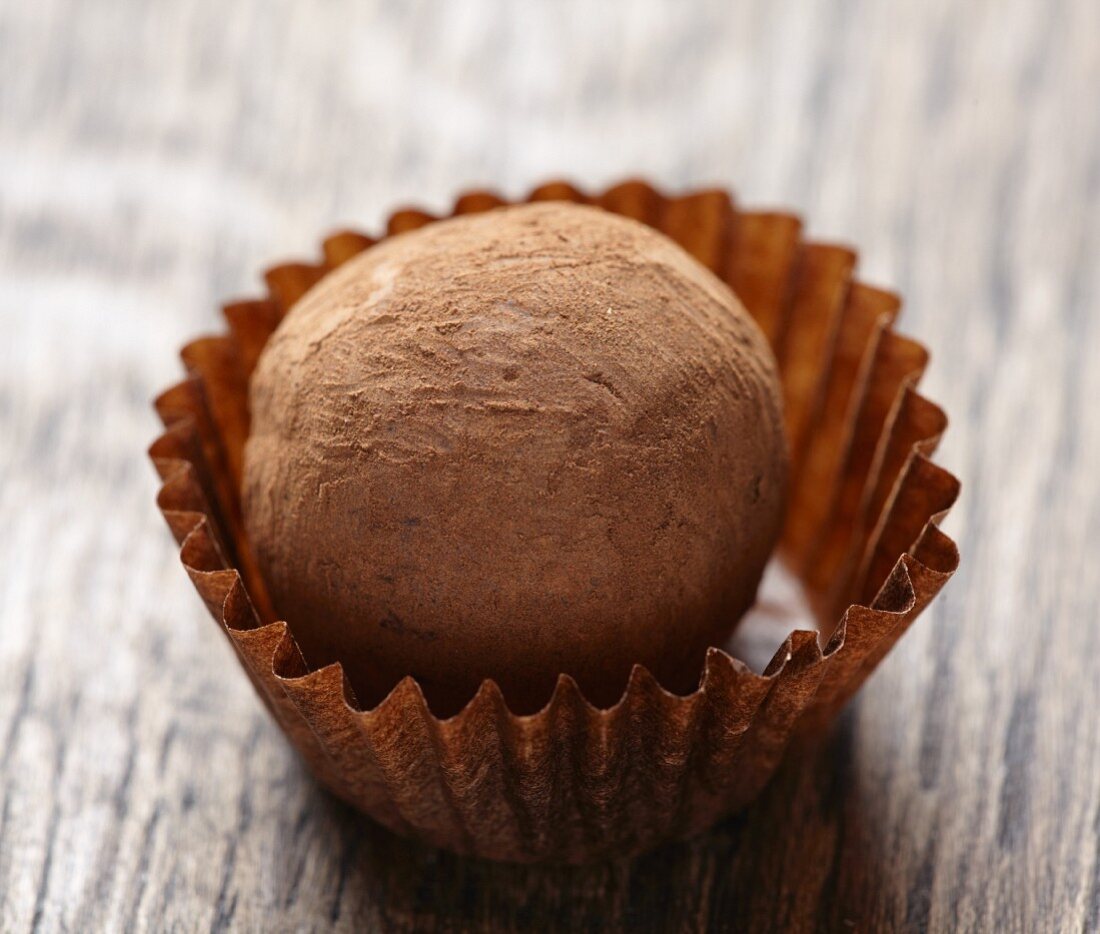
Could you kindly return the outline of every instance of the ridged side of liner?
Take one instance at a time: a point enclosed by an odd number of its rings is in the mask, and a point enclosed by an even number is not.
[[[857,256],[846,248],[804,242],[798,218],[782,213],[741,211],[724,191],[708,189],[670,198],[641,181],[629,181],[590,197],[564,181],[542,185],[526,199],[586,201],[660,228],[729,283],[766,333],[780,364],[792,458],[791,508],[779,553],[802,581],[822,633],[794,630],[761,675],[717,648],[709,650],[698,689],[684,698],[665,691],[643,667],[636,667],[621,698],[611,709],[596,709],[563,674],[545,708],[530,716],[513,715],[496,684],[487,681],[462,711],[446,720],[432,714],[417,683],[408,677],[374,708],[362,709],[337,664],[310,672],[285,622],[276,620],[240,521],[241,459],[248,430],[247,379],[280,317],[323,275],[377,241],[359,232],[341,232],[325,240],[321,262],[277,265],[266,273],[267,296],[225,306],[229,334],[192,341],[181,353],[190,376],[155,401],[166,430],[149,451],[163,481],[157,502],[180,546],[182,561],[213,617],[222,625],[259,695],[316,775],[332,791],[392,829],[461,852],[507,861],[578,861],[641,850],[665,838],[693,834],[750,801],[772,774],[793,734],[821,729],[855,691],[957,568],[958,550],[937,524],[958,495],[958,480],[928,460],[947,424],[942,411],[915,391],[928,352],[891,329],[901,303],[896,296],[852,280]],[[506,202],[491,191],[475,191],[458,198],[453,214],[488,210]],[[391,215],[387,236],[414,229],[437,218],[411,208]]]

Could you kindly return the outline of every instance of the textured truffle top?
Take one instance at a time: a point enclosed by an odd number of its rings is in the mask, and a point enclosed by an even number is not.
[[[762,336],[727,287],[667,238],[643,225],[590,207],[537,203],[453,219],[384,241],[327,276],[292,309],[269,341],[251,382],[252,432],[245,451],[244,511],[247,529],[277,606],[312,666],[340,660],[361,701],[375,701],[406,674],[417,677],[436,709],[455,708],[492,676],[516,709],[532,709],[546,700],[559,673],[569,673],[597,703],[616,699],[634,662],[645,664],[670,688],[692,688],[706,647],[722,640],[749,604],[781,525],[786,458],[775,364]]]

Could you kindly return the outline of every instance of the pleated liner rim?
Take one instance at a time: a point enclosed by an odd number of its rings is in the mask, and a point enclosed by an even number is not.
[[[958,549],[937,525],[958,496],[958,480],[928,459],[946,427],[946,415],[914,389],[928,359],[924,347],[893,332],[898,296],[854,282],[855,252],[841,247],[802,242],[800,220],[783,212],[741,212],[726,191],[705,189],[670,198],[643,181],[628,181],[590,197],[563,181],[540,186],[525,199],[588,202],[649,223],[669,235],[731,285],[764,330],[780,362],[793,467],[789,519],[779,552],[803,582],[822,632],[792,631],[761,675],[717,647],[709,649],[697,689],[686,697],[669,693],[640,664],[635,666],[619,702],[603,710],[590,704],[570,676],[562,674],[546,706],[529,716],[512,713],[495,682],[486,680],[462,711],[444,719],[433,715],[415,678],[405,677],[377,707],[362,709],[338,663],[310,671],[285,621],[278,621],[243,536],[239,514],[240,452],[248,431],[247,380],[264,343],[284,313],[324,274],[377,241],[357,232],[340,232],[325,240],[322,262],[277,265],[266,272],[267,297],[225,306],[230,334],[191,342],[181,353],[190,376],[158,396],[155,405],[166,429],[148,451],[163,481],[156,501],[180,546],[181,561],[215,620],[221,623],[258,693],[321,782],[392,829],[464,853],[508,861],[577,861],[638,851],[668,837],[693,834],[751,800],[771,775],[792,735],[821,731],[958,567]],[[453,214],[487,210],[507,203],[492,192],[477,191],[458,198]],[[391,214],[387,236],[436,220],[421,210]]]

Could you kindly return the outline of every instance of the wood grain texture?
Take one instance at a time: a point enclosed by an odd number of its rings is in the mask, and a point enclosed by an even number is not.
[[[649,929],[1100,930],[1100,637],[1095,546],[1100,534],[1100,262],[1100,5],[1081,2],[727,3],[257,3],[50,0],[0,5],[0,640],[0,928],[7,930]],[[254,291],[255,271],[274,256],[305,254],[328,228],[378,225],[387,208],[411,201],[438,212],[456,190],[481,183],[514,194],[561,172],[590,187],[638,172],[672,185],[732,184],[745,204],[798,208],[814,236],[857,245],[863,279],[897,288],[907,299],[901,325],[934,352],[924,389],[953,416],[939,459],[963,478],[966,492],[947,525],[964,554],[960,574],[881,667],[823,745],[795,751],[757,804],[704,837],[627,862],[570,870],[531,870],[465,861],[390,837],[317,790],[263,710],[193,593],[153,505],[154,479],[142,452],[157,430],[148,400],[178,372],[175,351],[191,335],[216,328],[219,301]]]

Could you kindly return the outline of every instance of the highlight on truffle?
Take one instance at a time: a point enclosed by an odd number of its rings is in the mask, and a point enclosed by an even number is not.
[[[312,668],[339,661],[361,702],[376,702],[404,676],[414,675],[437,712],[453,712],[491,677],[514,710],[531,713],[547,700],[560,673],[574,677],[591,701],[605,705],[618,699],[634,664],[645,665],[669,690],[690,691],[698,680],[707,646],[721,644],[749,606],[781,528],[788,463],[775,362],[763,337],[729,288],[665,236],[639,223],[589,207],[543,202],[459,217],[388,239],[330,273],[292,308],[265,348],[250,385],[252,428],[245,452],[243,508],[247,533],[276,605]]]

